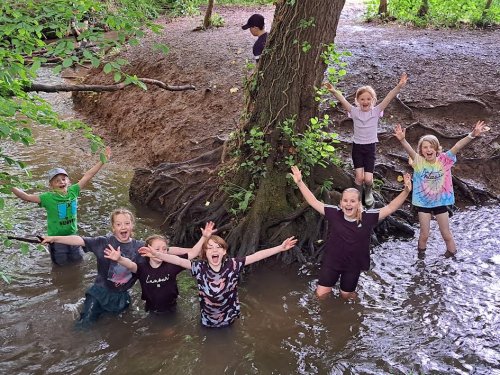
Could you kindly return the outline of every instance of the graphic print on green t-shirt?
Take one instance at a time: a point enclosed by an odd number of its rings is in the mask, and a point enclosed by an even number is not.
[[[77,234],[77,199],[80,193],[80,188],[78,184],[69,186],[67,194],[61,194],[53,191],[44,193],[40,195],[40,206],[46,209],[47,213],[47,232],[49,236],[59,235],[60,236]]]

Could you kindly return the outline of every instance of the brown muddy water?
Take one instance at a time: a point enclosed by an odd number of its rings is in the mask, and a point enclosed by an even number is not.
[[[409,241],[391,240],[373,249],[371,270],[361,276],[357,303],[344,303],[335,297],[319,302],[314,295],[318,266],[313,264],[280,267],[265,265],[246,275],[240,287],[242,317],[231,328],[216,330],[201,327],[195,286],[187,271],[182,273],[179,280],[181,293],[176,315],[156,317],[144,313],[138,283],[131,291],[133,303],[130,309],[119,317],[105,317],[87,331],[77,331],[73,328],[86,288],[92,284],[96,271],[95,260],[89,253],[82,264],[67,268],[53,268],[47,252],[34,250],[27,256],[20,255],[17,247],[1,250],[3,264],[14,278],[11,284],[0,283],[0,374],[353,374],[500,374],[500,240],[499,207],[470,208],[455,213],[451,221],[459,250],[456,259],[445,259],[442,239],[434,226],[425,259],[416,257],[416,238]],[[105,166],[83,193],[79,204],[81,235],[99,235],[108,232],[108,212],[119,206],[131,207],[138,215],[136,237],[141,238],[158,230],[161,219],[132,207],[128,200],[128,185],[133,172],[111,164]],[[96,161],[86,146],[71,135],[44,128],[36,128],[41,140],[34,147],[13,149],[11,145],[3,145],[31,164],[34,179],[45,183],[44,172],[56,165],[64,166],[75,180]],[[2,215],[8,215],[15,224],[12,232],[21,235],[45,231],[44,211],[35,206],[10,199]],[[59,111],[71,117],[71,101],[68,96],[54,96]]]

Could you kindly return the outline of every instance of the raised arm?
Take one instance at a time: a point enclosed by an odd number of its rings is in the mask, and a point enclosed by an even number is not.
[[[275,247],[262,250],[258,251],[251,255],[245,257],[245,265],[249,265],[274,255],[280,252],[289,250],[295,246],[298,241],[293,236],[288,238],[280,245]]]
[[[83,188],[94,176],[102,167],[104,164],[103,162],[99,160],[99,162],[86,172],[78,182],[80,189],[84,189]],[[111,149],[108,145],[108,147],[106,147],[105,152],[106,160],[109,160],[111,156]]]
[[[28,194],[22,190],[18,188],[13,187],[11,190],[14,195],[22,200],[27,202],[31,202],[39,204],[41,201],[39,196],[37,195],[32,194]]]
[[[406,73],[403,73],[398,84],[390,91],[380,104],[379,107],[381,111],[384,110],[406,84],[407,82],[407,78],[408,78]]]
[[[168,253],[173,255],[177,255],[188,254],[188,259],[192,259],[198,257],[204,242],[213,234],[217,232],[217,230],[214,223],[210,221],[211,222],[207,222],[204,228],[200,228],[202,235],[197,243],[191,248],[171,247],[168,249]]]
[[[488,131],[491,129],[487,126],[486,126],[484,121],[478,121],[475,125],[475,126],[472,132],[470,133],[465,137],[457,142],[450,150],[455,156],[463,147],[467,145],[474,139],[478,136],[479,136],[483,133]]]
[[[306,201],[312,207],[318,212],[323,215],[325,214],[324,206],[325,207],[324,203],[319,201],[305,184],[302,179],[302,175],[300,170],[296,166],[292,166],[291,169],[292,173],[291,174],[294,180]]]
[[[379,220],[382,220],[393,213],[400,207],[401,207],[411,191],[412,188],[411,175],[407,173],[404,176],[404,188],[402,192],[387,205],[380,209],[379,216]]]
[[[327,82],[323,85],[328,91],[334,95],[336,99],[340,102],[342,106],[347,112],[351,112],[352,106],[344,97],[340,91],[334,88],[334,87],[331,83]]]
[[[403,147],[410,157],[411,159],[415,160],[416,155],[417,153],[416,152],[406,140],[405,137],[406,129],[403,129],[399,123],[395,127],[394,136],[399,140]]]
[[[131,272],[136,273],[137,271],[137,264],[131,260],[125,257],[121,257],[120,246],[116,249],[111,245],[109,243],[108,248],[104,249],[104,257],[112,260],[120,264],[130,270]]]
[[[53,243],[59,243],[74,246],[85,246],[85,244],[83,238],[79,236],[74,235],[70,235],[68,236],[49,236],[43,237],[43,239],[42,244]]]
[[[166,262],[188,269],[191,269],[191,261],[187,259],[181,258],[179,256],[168,254],[153,250],[149,247],[142,247],[138,250],[140,254],[145,257],[154,257]]]

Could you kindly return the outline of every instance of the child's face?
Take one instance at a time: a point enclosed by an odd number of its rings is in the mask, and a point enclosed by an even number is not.
[[[151,248],[156,251],[163,253],[167,253],[168,247],[166,242],[160,239],[154,239],[149,246]],[[162,262],[162,260],[154,257],[150,258],[150,261],[153,260],[160,263]]]
[[[70,181],[69,177],[63,174],[58,174],[50,180],[49,184],[51,188],[52,189],[57,191],[66,193],[68,188],[69,187],[71,182]]]
[[[249,30],[253,36],[258,36],[260,31],[260,29],[258,27],[254,26],[252,27],[250,27]]]
[[[128,242],[132,234],[133,228],[133,222],[131,218],[128,214],[119,214],[114,217],[112,227],[113,235],[121,242]]]
[[[426,161],[432,162],[436,160],[437,155],[437,151],[430,142],[426,141],[422,141],[420,152],[423,157],[424,157]]]
[[[358,210],[362,210],[360,199],[359,201],[359,196],[357,192],[344,192],[341,199],[340,206],[345,216],[351,219],[357,219]]]
[[[214,241],[213,240],[209,240],[207,244],[206,250],[205,252],[207,259],[208,262],[211,267],[217,270],[219,269],[222,263],[222,261],[227,252],[223,247]]]
[[[372,107],[373,103],[373,99],[372,95],[368,92],[363,93],[357,97],[357,101],[361,110],[366,112],[370,110]]]

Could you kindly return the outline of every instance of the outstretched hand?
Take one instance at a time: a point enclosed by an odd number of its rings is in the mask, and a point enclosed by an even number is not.
[[[295,236],[293,236],[284,240],[281,246],[282,246],[283,250],[281,251],[286,251],[294,247],[296,244],[298,240],[293,237]]]
[[[325,87],[329,92],[333,93],[337,91],[333,85],[329,82],[325,82],[327,83],[324,83],[323,87]]]
[[[114,261],[118,261],[121,257],[121,253],[119,245],[116,249],[110,244],[109,243],[108,248],[104,249],[104,257],[108,259],[110,259]]]
[[[138,251],[140,255],[144,257],[154,258],[155,256],[156,251],[154,250],[149,246],[140,247]]]
[[[484,121],[478,121],[475,125],[475,126],[472,132],[473,137],[476,137],[480,135],[485,132],[489,131],[491,129],[487,126],[486,126]]]
[[[397,124],[394,129],[394,135],[399,141],[403,141],[405,139],[406,129],[402,128],[400,124]]]
[[[51,236],[42,236],[41,244],[49,244],[54,242],[54,238]]]
[[[408,192],[411,192],[412,188],[412,177],[409,173],[405,173],[403,177],[404,181],[404,190]]]
[[[403,73],[398,84],[398,87],[402,88],[403,87],[407,84],[408,77],[406,73]]]
[[[297,166],[292,166],[291,169],[292,173],[289,174],[293,177],[294,182],[297,184],[301,182],[302,180],[302,176],[301,172]]]
[[[106,161],[109,161],[111,157],[112,153],[111,151],[111,147],[109,146],[108,145],[105,149],[104,154],[106,158]]]
[[[211,221],[207,222],[204,228],[200,228],[200,229],[202,233],[202,237],[209,238],[215,233],[217,232],[217,229],[215,227],[215,223]]]

